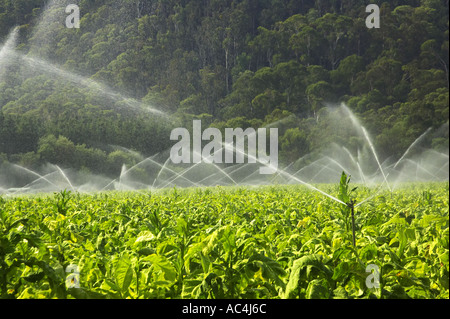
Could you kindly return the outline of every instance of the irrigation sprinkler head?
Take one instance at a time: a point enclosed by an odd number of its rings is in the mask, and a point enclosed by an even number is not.
[[[350,202],[346,203],[347,207],[348,207],[353,210],[355,206],[356,202],[356,200],[350,200]]]

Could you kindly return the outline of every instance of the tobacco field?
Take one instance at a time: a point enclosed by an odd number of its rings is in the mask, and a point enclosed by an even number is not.
[[[65,191],[52,194],[0,197],[0,298],[128,298],[163,299],[242,298],[247,299],[322,298],[449,298],[449,187],[447,183],[406,184],[392,192],[382,191],[355,210],[355,248],[352,243],[352,228],[347,207],[302,186],[222,187],[131,192],[109,192],[84,194]],[[367,283],[370,272],[365,272],[369,264],[379,268],[379,286],[370,288]],[[352,192],[352,198],[358,202],[369,196],[374,191],[361,187]],[[342,187],[327,184],[327,191],[342,197]]]

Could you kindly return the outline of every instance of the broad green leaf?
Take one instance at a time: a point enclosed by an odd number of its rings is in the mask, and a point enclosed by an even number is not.
[[[332,279],[336,281],[340,281],[346,278],[349,274],[349,269],[350,269],[349,265],[347,261],[343,261],[336,267],[335,267]]]
[[[153,240],[156,237],[150,231],[146,230],[139,233],[135,241],[135,243],[145,242]]]
[[[362,260],[369,261],[377,257],[378,251],[376,244],[372,243],[363,247],[360,251],[359,255]]]
[[[205,255],[201,252],[200,251],[201,263],[204,273],[208,273],[210,271],[210,267],[211,263],[210,258],[206,255]]]
[[[165,279],[169,281],[175,281],[177,273],[175,268],[166,257],[154,254],[147,256],[141,260],[149,261],[153,266],[156,270],[161,270],[164,274]]]
[[[268,257],[260,254],[255,254],[249,258],[248,263],[256,266],[260,268],[262,273],[263,278],[267,280],[273,280],[279,287],[285,288],[285,284],[280,278],[280,276],[284,276],[285,272],[283,268],[275,261]]]
[[[339,286],[341,287],[336,288],[333,292],[333,298],[336,299],[347,299],[349,298],[349,294],[348,293],[345,289],[346,288]]]
[[[181,217],[177,219],[176,229],[179,235],[187,237],[188,233],[188,224],[184,218]]]
[[[194,280],[188,280],[190,279],[183,281],[183,285],[182,296],[184,298],[199,298],[201,294],[203,280],[196,279]]]
[[[115,268],[115,281],[119,288],[122,293],[126,292],[133,279],[133,270],[131,262],[128,256],[127,255],[123,255],[117,263],[117,264]]]
[[[302,272],[306,276],[306,271],[310,272],[311,268],[315,268],[324,274],[325,277],[331,278],[332,274],[330,270],[323,265],[321,255],[308,255],[298,259],[294,261],[291,271],[288,283],[287,282],[286,289],[284,294],[284,298],[293,298],[298,297],[299,293],[298,289],[299,287],[300,281],[302,278]],[[307,269],[309,265],[309,271]]]
[[[447,269],[448,269],[449,261],[449,252],[447,249],[447,251],[443,253],[438,256],[441,263],[445,265],[447,265]]]
[[[89,251],[91,251],[91,252],[95,250],[95,246],[92,244],[90,240],[86,240],[84,244],[84,248]]]
[[[26,224],[29,220],[29,218],[23,218],[18,220],[17,220],[12,223],[6,228],[6,232],[9,232],[11,229],[20,224]]]
[[[392,224],[408,226],[408,224],[405,218],[401,217],[397,215],[393,217],[387,222],[380,226],[383,227],[384,229],[384,227]]]
[[[215,231],[203,240],[206,242],[206,246],[203,248],[202,252],[204,255],[208,255],[214,248],[218,239],[219,231],[221,230],[217,230]]]
[[[113,289],[115,291],[119,292],[121,290],[119,286],[116,283],[109,279],[106,279],[102,282],[101,287],[104,290],[108,290]]]
[[[330,293],[327,282],[325,279],[313,279],[308,285],[306,292],[306,298],[309,299],[326,299],[330,297]]]
[[[431,223],[443,224],[447,223],[447,226],[449,220],[447,215],[447,217],[443,217],[434,215],[424,215],[420,220],[420,225],[423,227],[428,227]]]
[[[26,276],[27,277],[21,277],[28,282],[35,283],[40,281],[45,275],[46,274],[42,271],[40,272]]]
[[[179,251],[180,249],[176,244],[171,241],[167,241],[158,245],[156,250],[158,255],[170,255],[174,253]]]
[[[147,248],[143,248],[138,251],[139,256],[140,255],[147,256],[155,253],[155,250],[151,248],[145,247]]]

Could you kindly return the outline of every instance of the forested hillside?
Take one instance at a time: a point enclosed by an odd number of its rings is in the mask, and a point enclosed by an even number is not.
[[[430,127],[438,129],[449,121],[449,84],[448,1],[440,0],[393,1],[251,0],[131,0],[71,1],[80,5],[81,19],[79,29],[70,29],[43,13],[45,1],[39,0],[0,0],[0,43],[4,43],[14,26],[20,26],[16,51],[48,62],[54,67],[80,76],[70,83],[55,79],[54,74],[36,71],[27,73],[27,67],[15,68],[0,64],[6,76],[0,77],[0,161],[16,162],[31,167],[47,162],[108,173],[117,172],[123,162],[132,163],[136,159],[118,146],[129,148],[148,156],[171,147],[170,130],[173,125],[190,126],[193,118],[202,119],[204,124],[216,127],[263,127],[275,122],[280,134],[280,160],[287,163],[327,145],[336,138],[325,111],[326,107],[346,103],[371,133],[377,148],[383,156],[399,157],[415,139]],[[95,88],[76,85],[82,76],[105,84],[114,92],[154,107],[170,116],[170,122],[151,112],[131,111],[120,106],[111,93],[109,99],[96,93]],[[367,29],[365,8],[368,3],[379,4],[381,11],[381,28]],[[448,152],[448,132],[429,141],[431,147]]]

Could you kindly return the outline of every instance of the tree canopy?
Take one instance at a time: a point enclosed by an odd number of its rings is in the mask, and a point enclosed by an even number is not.
[[[194,117],[213,127],[263,127],[279,120],[281,161],[288,162],[326,145],[334,139],[332,130],[319,115],[324,107],[344,102],[358,116],[375,138],[376,147],[386,156],[400,156],[412,141],[430,127],[438,128],[448,122],[449,69],[448,18],[448,0],[374,1],[381,8],[381,28],[369,30],[365,24],[367,1],[355,0],[328,1],[314,0],[163,0],[77,1],[81,12],[80,29],[68,29],[60,22],[45,17],[43,0],[0,0],[0,43],[4,43],[13,26],[19,26],[20,35],[16,50],[47,62],[65,72],[66,77],[23,65],[6,71],[7,76],[0,77],[0,159],[32,166],[46,162],[110,173],[120,170],[118,162],[133,163],[128,153],[111,146],[123,146],[149,156],[170,147],[169,133],[174,124],[187,127]],[[170,124],[151,112],[134,111],[133,104],[153,106],[171,116]],[[448,148],[448,135],[433,142],[435,148]]]

